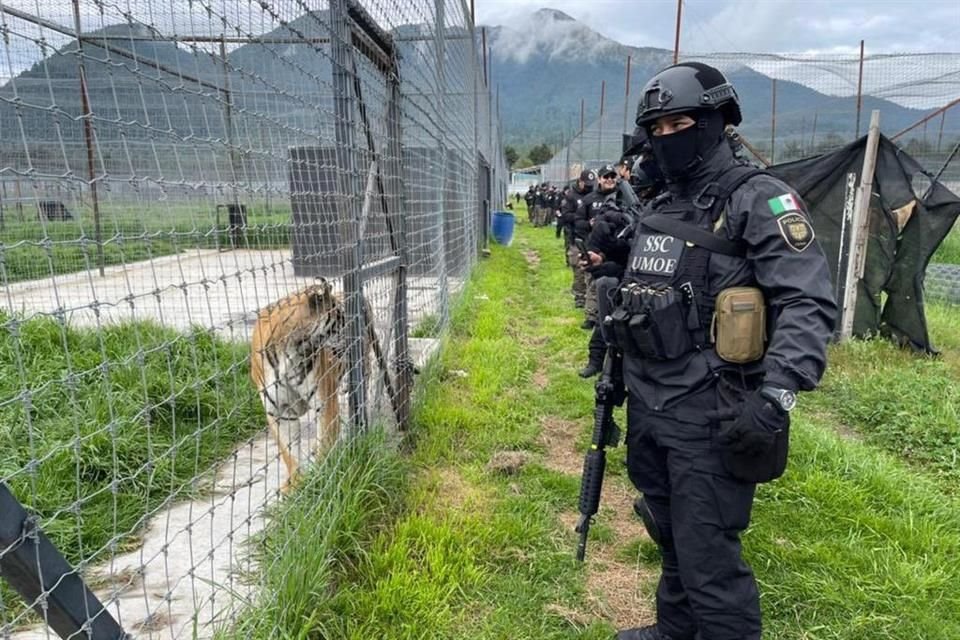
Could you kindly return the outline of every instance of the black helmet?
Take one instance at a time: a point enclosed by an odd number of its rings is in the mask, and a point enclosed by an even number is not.
[[[740,124],[742,119],[738,97],[734,88],[719,70],[706,64],[695,62],[688,62],[674,65],[662,70],[649,80],[645,86],[637,109],[636,124],[643,127],[648,127],[658,118],[664,115],[702,109],[709,110],[720,110],[724,117],[724,123],[735,126]]]

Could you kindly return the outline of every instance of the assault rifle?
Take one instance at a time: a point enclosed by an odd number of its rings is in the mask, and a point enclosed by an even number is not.
[[[613,348],[608,346],[601,375],[595,386],[594,427],[590,447],[585,457],[582,475],[579,502],[580,517],[574,531],[580,534],[575,557],[582,562],[585,556],[588,533],[593,517],[598,512],[606,461],[606,447],[616,447],[620,439],[620,430],[613,419],[613,407],[623,405],[625,394],[622,372],[622,355]]]

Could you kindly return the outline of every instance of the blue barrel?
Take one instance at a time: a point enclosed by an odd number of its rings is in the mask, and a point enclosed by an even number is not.
[[[492,215],[491,231],[496,242],[502,245],[508,246],[512,243],[515,221],[514,214],[506,211],[495,211]]]

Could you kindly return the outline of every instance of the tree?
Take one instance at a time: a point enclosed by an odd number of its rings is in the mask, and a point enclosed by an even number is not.
[[[543,164],[550,160],[553,155],[553,153],[547,144],[540,144],[530,149],[528,155],[532,163],[537,164]]]
[[[829,132],[823,139],[817,142],[815,150],[819,154],[833,152],[846,144],[845,140],[838,134],[834,132]]]
[[[782,151],[778,155],[778,159],[784,160],[802,158],[804,153],[802,145],[799,140],[787,140]]]
[[[911,155],[919,155],[928,154],[933,151],[933,145],[925,139],[919,138],[910,138],[904,147],[906,152]]]
[[[516,165],[516,163],[519,158],[519,154],[515,148],[509,145],[504,148],[504,154],[508,167],[512,167]]]

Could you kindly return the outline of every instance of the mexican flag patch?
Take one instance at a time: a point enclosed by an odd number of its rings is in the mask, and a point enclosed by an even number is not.
[[[800,207],[793,195],[788,193],[768,200],[767,202],[774,216],[778,216],[789,211],[796,211],[800,210]]]

